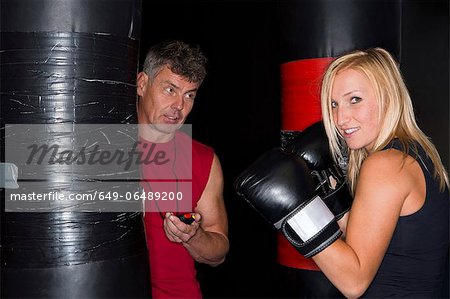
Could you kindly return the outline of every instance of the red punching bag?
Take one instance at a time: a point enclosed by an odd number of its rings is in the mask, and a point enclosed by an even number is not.
[[[392,1],[326,0],[294,0],[292,1],[279,1],[278,6],[280,25],[280,57],[282,128],[285,136],[291,136],[321,119],[320,96],[320,86],[321,78],[327,66],[333,58],[348,51],[373,47],[383,47],[399,59],[401,26],[401,0]],[[320,271],[313,261],[305,258],[297,252],[283,236],[278,234],[277,261],[282,267],[315,271]],[[285,286],[285,288],[297,289],[286,295],[292,296],[328,297],[334,294],[313,289],[317,286],[306,277],[302,275],[304,282],[298,281],[297,285]],[[301,287],[305,290],[297,292]]]

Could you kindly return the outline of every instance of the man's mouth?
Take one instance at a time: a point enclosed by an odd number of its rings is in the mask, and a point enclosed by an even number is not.
[[[166,115],[168,114],[164,115],[165,120],[167,120],[164,122],[168,123],[173,124],[179,123],[177,122],[181,119],[180,115]]]

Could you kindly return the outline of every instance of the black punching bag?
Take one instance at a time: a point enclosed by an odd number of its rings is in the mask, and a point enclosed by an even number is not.
[[[375,47],[382,47],[389,51],[398,59],[400,58],[401,32],[401,0],[294,0],[288,1],[278,0],[278,10],[280,25],[280,58],[282,133],[282,144],[286,143],[293,136],[321,119],[320,96],[320,85],[322,76],[327,66],[335,57],[350,51]],[[333,298],[342,296],[321,272],[313,260],[304,258],[287,240],[282,234],[277,234],[277,261],[280,266],[279,281],[279,288],[281,296],[303,298]]]
[[[135,122],[135,80],[138,67],[138,55],[141,18],[141,0],[1,0],[1,162],[5,163],[5,132],[10,124],[52,125],[63,124],[123,124]],[[2,207],[1,222],[1,297],[70,298],[147,298],[151,295],[147,253],[141,212],[81,212],[77,211],[17,212],[5,212],[5,188],[9,186],[3,182],[1,192]],[[54,167],[51,174],[56,180],[43,179],[39,182],[48,190],[64,189],[56,182],[69,181],[75,187],[84,183],[72,180],[70,172],[63,171],[64,167]],[[19,186],[21,170],[19,166]],[[11,174],[5,171],[4,177]]]

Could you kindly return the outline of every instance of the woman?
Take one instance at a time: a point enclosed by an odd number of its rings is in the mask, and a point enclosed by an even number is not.
[[[322,82],[321,97],[323,120],[333,155],[338,160],[348,153],[348,166],[347,179],[354,196],[354,200],[348,219],[345,239],[338,240],[312,258],[334,285],[347,297],[440,297],[449,246],[449,204],[448,177],[435,147],[417,126],[410,97],[396,62],[388,52],[380,48],[350,53],[334,60],[327,69]]]

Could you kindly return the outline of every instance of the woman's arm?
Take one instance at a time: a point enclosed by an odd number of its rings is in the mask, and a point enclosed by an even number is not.
[[[371,283],[382,261],[392,236],[405,201],[416,187],[411,163],[406,163],[403,154],[396,150],[387,150],[372,154],[363,163],[358,180],[355,198],[349,216],[345,241],[339,240],[312,258],[330,280],[345,296],[355,298],[361,296]]]

